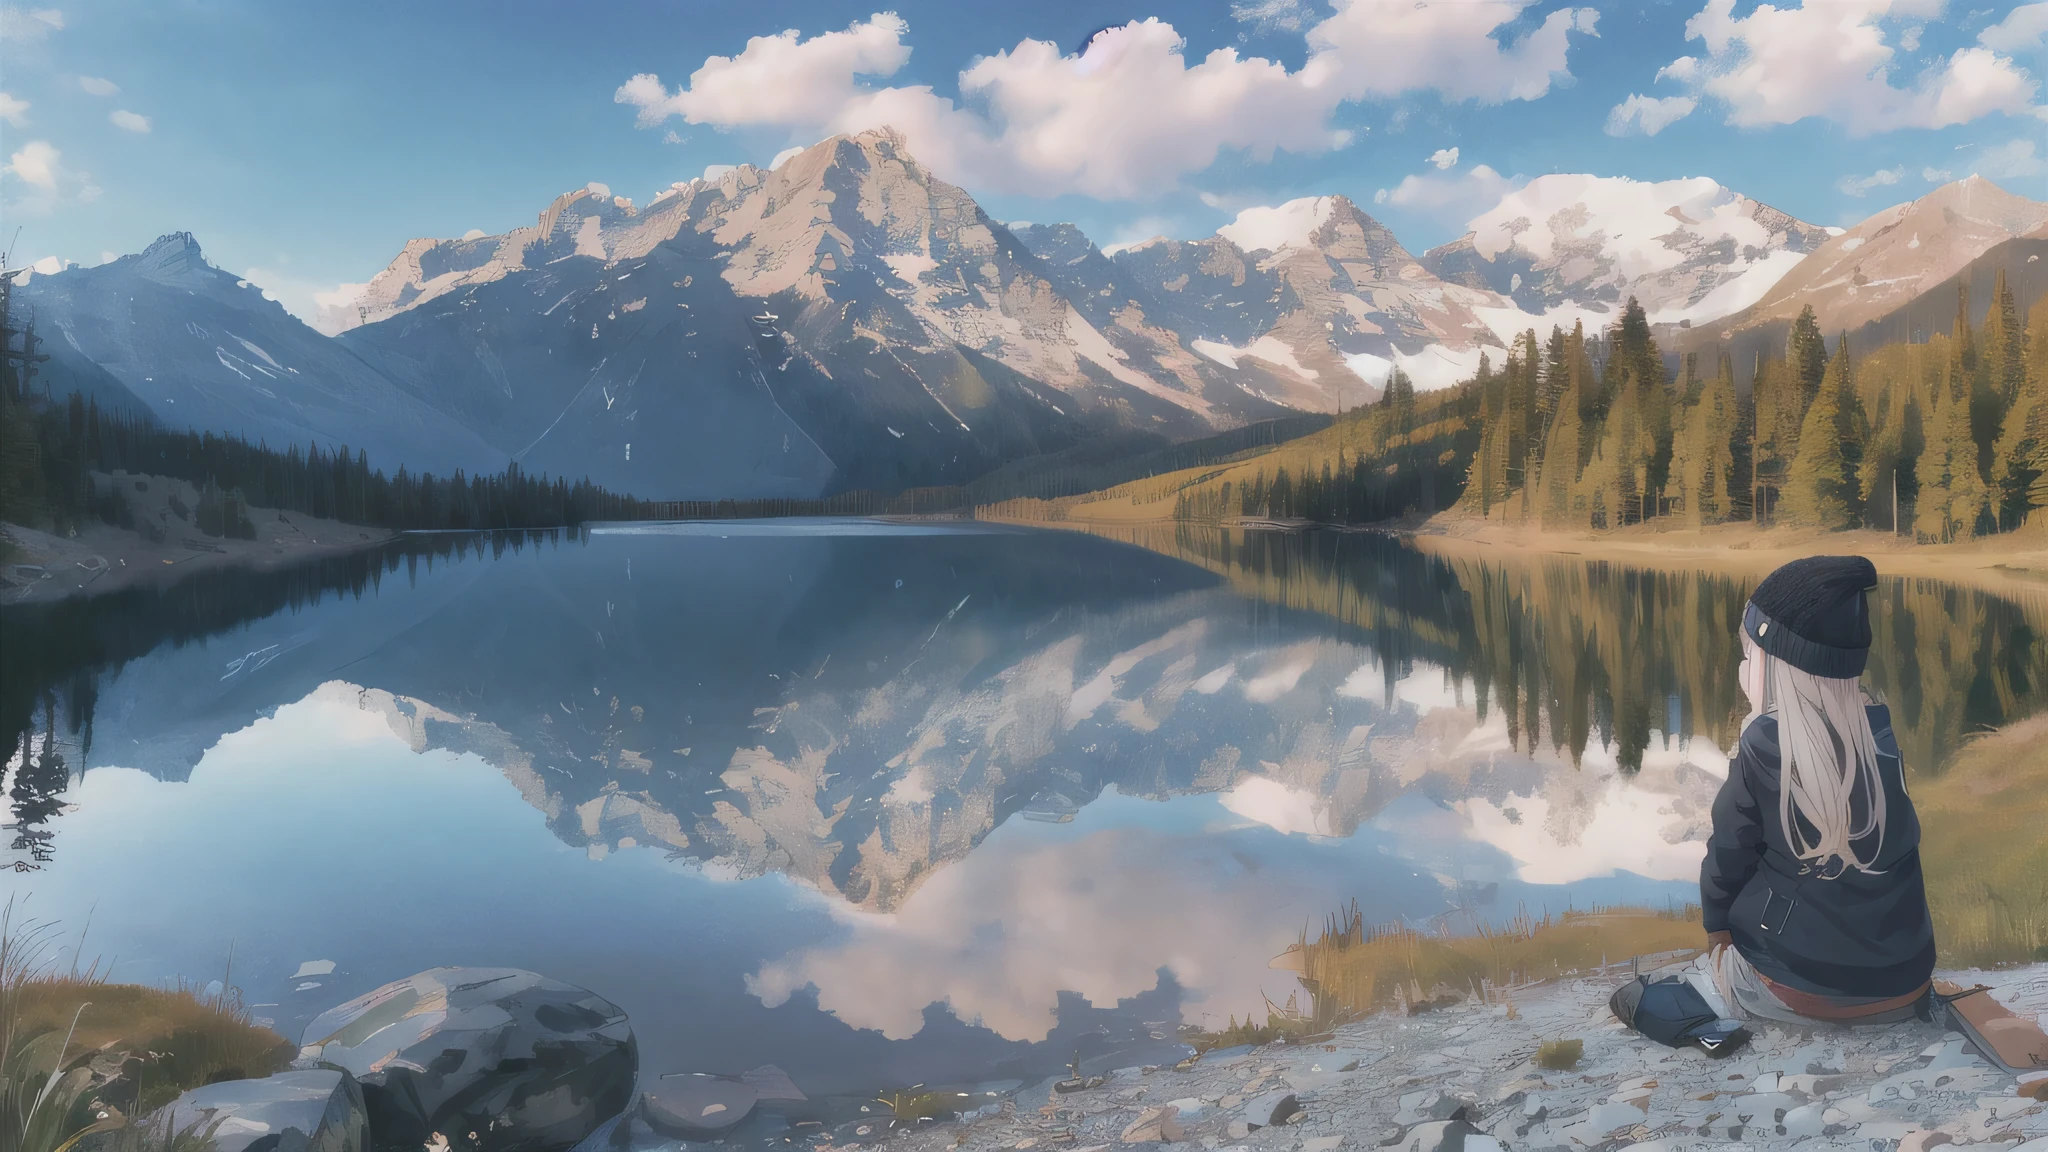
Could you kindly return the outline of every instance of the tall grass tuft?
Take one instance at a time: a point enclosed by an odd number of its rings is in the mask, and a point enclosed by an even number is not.
[[[1632,957],[1692,953],[1704,944],[1697,907],[1662,911],[1642,909],[1571,911],[1538,919],[1523,911],[1502,928],[1484,928],[1472,935],[1427,934],[1401,925],[1367,926],[1356,905],[1328,919],[1319,935],[1312,939],[1306,933],[1275,966],[1291,967],[1318,1001],[1362,1014],[1396,1006],[1413,1011],[1468,998],[1491,999],[1515,987],[1603,967]]]
[[[248,1021],[237,990],[224,978],[221,993],[207,996],[188,986],[157,988],[108,982],[97,965],[60,971],[51,962],[54,925],[20,919],[11,900],[0,913],[0,1152],[74,1152],[89,1134],[92,1152],[194,1152],[211,1144],[210,1131],[195,1127],[177,1131],[130,1125],[127,1118],[145,1116],[190,1088],[225,1080],[265,1077],[288,1066],[297,1049],[281,1037]]]
[[[16,904],[11,897],[0,916],[0,1146],[12,1152],[68,1152],[87,1136],[119,1126],[117,1118],[87,1115],[92,1074],[78,1057],[77,1024],[88,1004],[80,1001],[63,1029],[37,1030],[27,1010],[27,990],[46,975],[54,925],[32,921],[16,924]]]

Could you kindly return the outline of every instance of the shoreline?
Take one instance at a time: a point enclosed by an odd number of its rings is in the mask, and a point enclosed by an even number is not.
[[[2002,594],[2048,594],[2048,531],[2029,529],[1952,544],[1916,544],[1882,531],[1833,531],[1779,527],[1757,530],[1744,523],[1699,528],[1631,527],[1605,532],[1561,532],[1440,513],[1427,519],[1351,524],[1241,517],[1227,521],[1104,518],[1028,519],[979,511],[978,519],[1019,526],[1088,532],[1114,538],[1182,525],[1250,531],[1372,533],[1401,539],[1426,552],[1448,559],[1557,556],[1666,571],[1706,571],[1732,575],[1762,576],[1787,561],[1813,555],[1856,553],[1869,558],[1881,576],[1939,579]]]
[[[1382,1011],[1305,1042],[1217,1050],[1179,1066],[1120,1069],[1098,1088],[1060,1095],[1044,1082],[1019,1091],[1010,1102],[949,1122],[876,1133],[869,1147],[890,1152],[997,1152],[1036,1148],[1051,1152],[1104,1152],[1120,1144],[1166,1141],[1249,1152],[1334,1152],[1392,1146],[1412,1152],[1650,1147],[1668,1152],[1705,1147],[1873,1149],[1995,1142],[2008,1149],[2048,1147],[2048,1105],[1975,1053],[1959,1034],[1922,1021],[1866,1028],[1748,1022],[1754,1038],[1741,1050],[1716,1061],[1693,1049],[1667,1049],[1627,1030],[1608,1011],[1607,998],[1629,975],[1625,964],[1616,973],[1576,977],[1415,1014]],[[2048,962],[2017,968],[1941,972],[1964,985],[1984,983],[2014,1012],[2048,1020]],[[1541,1068],[1538,1047],[1557,1040],[1581,1042],[1582,1054],[1566,1068]]]
[[[0,606],[55,603],[69,599],[87,599],[137,588],[166,587],[195,572],[240,568],[260,572],[285,568],[308,560],[346,555],[387,544],[400,534],[384,529],[251,506],[247,512],[257,531],[257,540],[207,536],[185,515],[172,516],[174,498],[187,508],[196,506],[199,494],[187,483],[160,478],[116,474],[116,483],[146,485],[129,498],[138,522],[151,518],[162,524],[160,542],[134,530],[94,521],[71,536],[61,536],[18,524],[0,522],[0,536],[9,547],[0,563]]]

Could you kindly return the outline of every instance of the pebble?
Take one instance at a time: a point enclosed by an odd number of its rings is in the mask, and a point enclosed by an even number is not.
[[[1741,1146],[1753,1152],[1925,1152],[1942,1144],[1979,1145],[2005,1152],[2048,1152],[2048,1103],[2020,1095],[2020,1086],[1977,1056],[1960,1037],[1918,1022],[1859,1029],[1753,1022],[1751,1046],[1722,1061],[1655,1045],[1613,1022],[1604,1003],[1619,979],[1589,977],[1514,992],[1518,1019],[1508,1020],[1503,1007],[1473,1001],[1418,1016],[1378,1015],[1344,1026],[1325,1044],[1211,1053],[1182,1068],[1160,1067],[1146,1077],[1142,1094],[1131,1072],[1096,1090],[1055,1097],[1044,1084],[1017,1096],[1009,1109],[958,1123],[935,1123],[862,1141],[862,1152],[1107,1152],[1117,1144],[1185,1141],[1207,1152],[1534,1152],[1692,1152]],[[2025,968],[1955,975],[1957,983],[1989,983],[2016,1012],[2048,1012],[2048,963]],[[1540,1069],[1532,1061],[1538,1044],[1547,1039],[1580,1039],[1585,1049],[1578,1067],[1565,1073]]]

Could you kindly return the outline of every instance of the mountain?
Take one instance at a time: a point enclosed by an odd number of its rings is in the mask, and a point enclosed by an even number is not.
[[[1385,226],[1340,195],[1293,200],[1276,207],[1249,208],[1211,237],[1187,242],[1158,238],[1120,250],[1113,259],[1159,301],[1161,319],[1181,332],[1202,355],[1242,373],[1256,367],[1279,378],[1285,389],[1273,398],[1292,407],[1325,412],[1374,398],[1396,362],[1423,387],[1443,386],[1472,373],[1482,352],[1504,355],[1505,341],[1495,325],[1514,331],[1519,318],[1512,302],[1489,288],[1447,283],[1409,253]]]
[[[1077,303],[1056,282],[1055,270],[958,188],[931,177],[888,131],[825,140],[768,171],[748,166],[672,186],[642,210],[598,184],[560,197],[532,226],[494,237],[414,242],[371,283],[340,342],[531,469],[575,465],[606,486],[657,496],[810,495],[829,489],[962,483],[1011,459],[1059,450],[1106,429],[1138,429],[1180,440],[1286,411],[1149,320],[1141,307]]]
[[[209,264],[190,233],[164,235],[144,251],[97,267],[23,276],[16,291],[16,306],[33,315],[51,359],[43,373],[55,393],[75,388],[106,406],[148,413],[169,427],[233,433],[277,447],[310,444],[366,450],[377,466],[437,472],[497,470],[508,458],[459,423],[407,393],[347,349],[298,320],[252,285]]]
[[[2010,194],[1983,177],[1973,176],[1940,187],[1924,197],[1881,211],[1820,245],[1751,306],[1709,326],[1700,338],[1726,340],[1742,330],[1789,321],[1810,304],[1829,332],[1861,327],[1898,311],[1957,274],[1996,246],[2048,225],[2048,204]],[[1955,308],[1952,294],[1946,303],[1949,314]]]
[[[1473,220],[1465,237],[1424,253],[1423,264],[1449,282],[1500,292],[1535,318],[1539,330],[1584,319],[1589,327],[1611,325],[1628,297],[1637,297],[1654,323],[1694,325],[1717,319],[1752,305],[1828,239],[1831,233],[1701,177],[1658,182],[1571,174],[1542,176],[1506,195],[1498,205]]]

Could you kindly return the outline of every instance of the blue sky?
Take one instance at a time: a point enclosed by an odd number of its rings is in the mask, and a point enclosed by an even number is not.
[[[369,279],[408,239],[527,225],[557,193],[597,180],[639,201],[714,164],[766,163],[785,148],[884,119],[909,133],[913,152],[1004,219],[1073,220],[1104,245],[1160,234],[1206,235],[1246,206],[1342,192],[1388,223],[1413,251],[1447,241],[1516,182],[1554,171],[1654,179],[1704,175],[1814,223],[1841,225],[1975,171],[2023,195],[2048,199],[2048,6],[1910,0],[1814,0],[1812,10],[1727,0],[1570,4],[1544,0],[1034,0],[1032,4],[878,3],[356,3],[341,5],[168,1],[7,6],[0,38],[0,213],[18,265],[49,257],[92,264],[174,230],[193,231],[214,263],[248,276],[306,315],[316,292]]]

